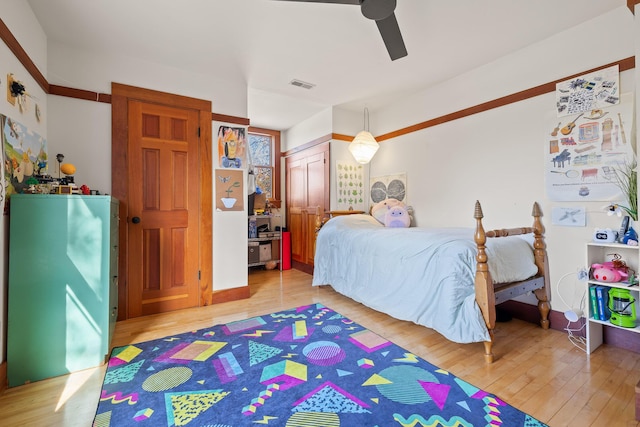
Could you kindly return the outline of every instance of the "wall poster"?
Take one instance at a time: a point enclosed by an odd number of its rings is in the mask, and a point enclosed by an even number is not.
[[[407,204],[406,197],[406,184],[407,186],[406,174],[402,174],[390,175],[371,178],[370,181],[370,195],[372,203],[377,203],[388,198],[394,198]]]
[[[246,132],[244,127],[236,128],[225,126],[220,126],[218,130],[218,150],[219,166],[225,168],[246,168],[247,144],[245,136]]]
[[[622,94],[620,103],[604,109],[594,109],[577,117],[553,118],[549,123],[546,131],[545,166],[547,196],[554,201],[606,201],[625,200],[617,184],[616,173],[635,160],[635,140],[633,126],[633,94]]]
[[[354,210],[365,211],[365,198],[364,193],[365,189],[364,176],[364,169],[363,165],[352,162],[336,162],[336,168],[338,172],[336,181],[337,189],[337,206],[336,210],[348,210],[351,208]]]
[[[216,210],[221,211],[244,211],[244,199],[243,170],[229,169],[215,169],[215,179]]]
[[[620,103],[619,84],[619,66],[616,65],[611,67],[578,77],[556,84],[556,102],[558,117],[574,114],[578,118],[592,110],[597,110],[609,107]]]
[[[2,188],[8,199],[12,193],[20,193],[31,185],[39,184],[35,176],[46,173],[48,160],[46,139],[29,129],[24,125],[4,115],[0,115],[0,124],[2,128],[2,137],[4,161],[4,180]]]

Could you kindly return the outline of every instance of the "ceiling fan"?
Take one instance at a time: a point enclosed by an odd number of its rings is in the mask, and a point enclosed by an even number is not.
[[[280,0],[283,1],[295,1],[325,3],[340,4],[359,5],[361,9],[362,14],[367,18],[375,21],[379,30],[391,59],[394,60],[407,56],[407,52],[394,11],[396,7],[397,0]]]

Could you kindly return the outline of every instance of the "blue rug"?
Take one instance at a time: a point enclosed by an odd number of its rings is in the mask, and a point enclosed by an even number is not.
[[[293,427],[476,426],[545,426],[541,422],[509,405],[497,397],[478,388],[431,364],[321,304],[316,304],[114,349],[109,361],[93,426],[173,426],[228,427],[264,425]]]

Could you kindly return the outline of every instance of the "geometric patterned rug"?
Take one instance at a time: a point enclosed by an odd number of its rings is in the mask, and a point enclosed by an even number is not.
[[[156,426],[233,427],[242,426],[329,427],[390,426],[418,427],[435,426],[545,426],[541,422],[509,405],[496,396],[481,390],[420,358],[321,304],[315,304],[114,349],[110,357],[93,426],[99,427]]]

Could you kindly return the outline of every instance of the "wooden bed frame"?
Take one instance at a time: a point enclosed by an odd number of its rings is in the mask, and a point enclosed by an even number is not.
[[[483,214],[480,203],[476,200],[474,216],[476,220],[476,228],[474,239],[477,247],[475,285],[476,302],[478,303],[492,340],[484,342],[486,363],[492,363],[494,359],[492,351],[496,318],[496,305],[515,297],[533,291],[538,301],[538,307],[541,317],[540,323],[543,329],[549,329],[549,322],[548,317],[550,310],[549,300],[550,296],[548,261],[544,236],[544,227],[541,221],[542,214],[538,203],[534,202],[532,213],[534,220],[532,227],[528,227],[492,230],[485,232],[482,223]],[[534,238],[534,258],[538,271],[536,275],[524,281],[493,285],[487,262],[488,257],[485,250],[486,237],[493,238],[528,234],[533,232]]]
[[[533,291],[538,301],[538,307],[541,317],[540,323],[543,329],[549,329],[549,322],[548,317],[550,310],[549,298],[550,294],[548,263],[544,233],[545,229],[541,221],[542,214],[538,203],[534,202],[532,214],[534,219],[532,227],[525,227],[485,231],[482,224],[483,214],[480,203],[476,200],[474,215],[476,226],[474,237],[477,248],[477,265],[475,277],[475,291],[476,301],[481,311],[491,339],[484,342],[485,353],[484,358],[487,363],[492,363],[495,359],[492,351],[494,340],[494,332],[496,320],[496,305],[523,294]],[[494,285],[488,267],[486,249],[486,239],[520,235],[533,233],[534,238],[534,258],[538,271],[535,276],[523,281]],[[328,219],[324,219],[320,212],[316,214],[316,234]]]

